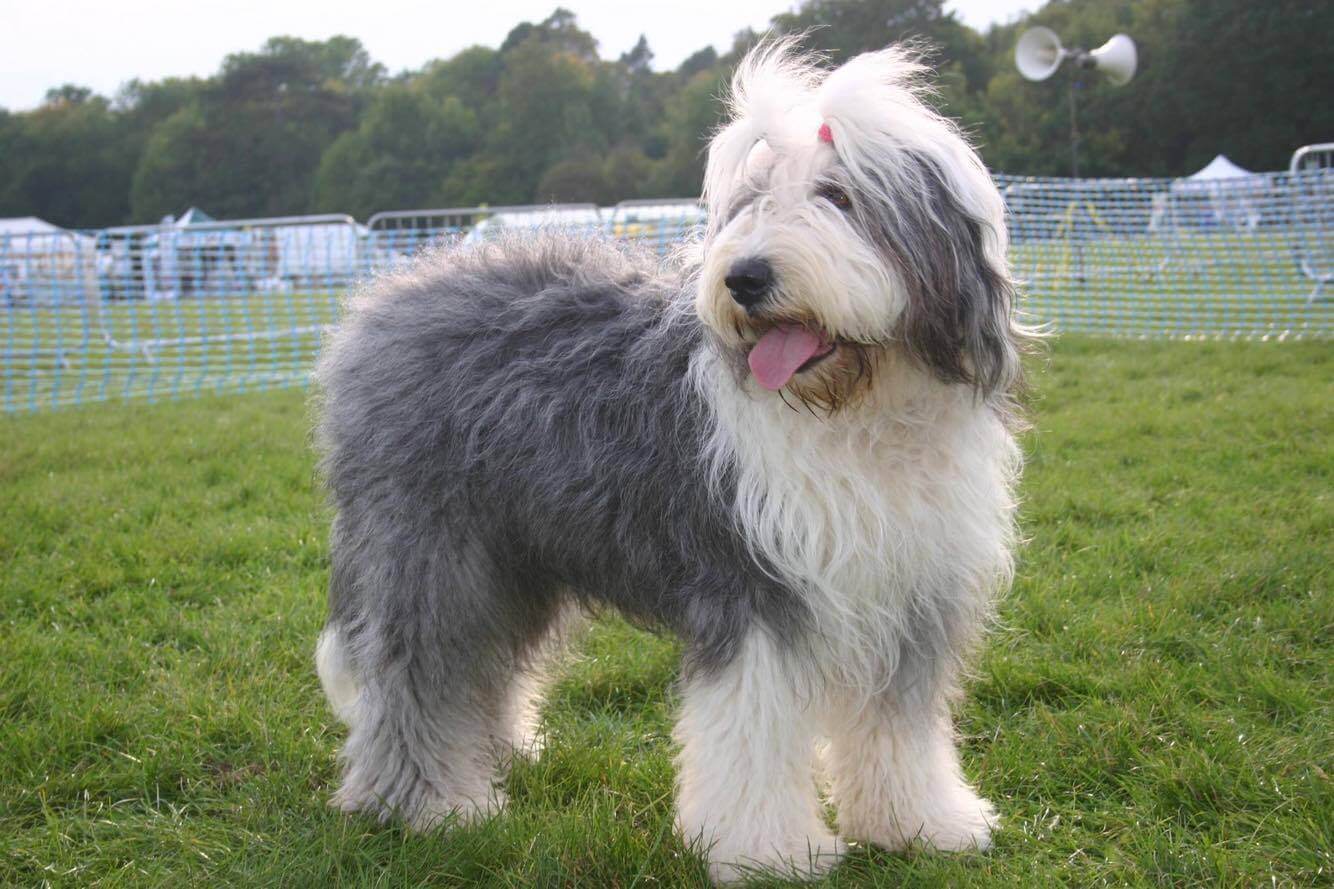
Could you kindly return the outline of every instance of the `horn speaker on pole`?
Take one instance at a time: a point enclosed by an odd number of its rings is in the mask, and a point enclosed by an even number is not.
[[[1091,51],[1064,48],[1058,36],[1049,28],[1038,26],[1028,30],[1020,37],[1015,49],[1015,63],[1022,76],[1033,81],[1046,80],[1054,74],[1065,59],[1071,58],[1079,68],[1098,70],[1114,85],[1123,86],[1131,80],[1137,68],[1137,51],[1133,40],[1125,34],[1116,34],[1100,47]]]

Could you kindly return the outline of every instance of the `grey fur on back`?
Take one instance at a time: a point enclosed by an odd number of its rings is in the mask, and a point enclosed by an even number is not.
[[[728,661],[738,640],[758,617],[777,634],[795,637],[806,607],[756,563],[725,504],[706,489],[701,459],[707,409],[687,378],[691,354],[706,346],[706,334],[691,308],[680,275],[649,256],[602,241],[545,236],[478,247],[441,251],[368,286],[326,346],[318,368],[322,465],[336,511],[329,620],[343,628],[353,660],[376,675],[421,653],[420,639],[453,640],[487,670],[481,639],[494,655],[518,658],[539,639],[568,591],[589,602],[612,604],[636,621],[670,627],[687,641],[688,667],[709,669]]]

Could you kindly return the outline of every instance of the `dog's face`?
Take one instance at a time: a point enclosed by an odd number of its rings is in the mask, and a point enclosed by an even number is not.
[[[754,50],[738,69],[731,92],[732,120],[711,142],[705,185],[709,221],[697,300],[697,313],[739,363],[743,358],[758,385],[829,412],[854,402],[870,385],[887,350],[899,349],[945,382],[971,385],[984,395],[1008,390],[1018,376],[1018,330],[1010,320],[1013,289],[1005,261],[1005,235],[1002,202],[983,165],[955,127],[925,104],[915,83],[922,67],[897,48],[864,55],[826,73],[780,42]]]

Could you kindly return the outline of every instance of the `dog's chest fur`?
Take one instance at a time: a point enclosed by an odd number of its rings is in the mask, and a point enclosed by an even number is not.
[[[908,371],[880,379],[866,409],[817,420],[773,397],[738,389],[734,376],[713,375],[711,400],[716,424],[707,450],[715,468],[730,462],[736,483],[734,513],[747,538],[805,598],[822,633],[834,644],[866,652],[872,661],[914,631],[913,622],[944,623],[985,612],[995,590],[1007,581],[1011,570],[1013,484],[1019,469],[1018,449],[998,415],[957,387],[949,389]],[[893,668],[889,663],[850,665],[849,669],[878,675]],[[856,677],[859,683],[879,684],[875,675]]]

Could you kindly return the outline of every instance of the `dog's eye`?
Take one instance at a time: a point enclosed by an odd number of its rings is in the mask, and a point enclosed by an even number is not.
[[[833,183],[823,183],[817,188],[816,195],[828,201],[840,210],[847,210],[851,208],[852,202],[850,196],[846,190]]]

